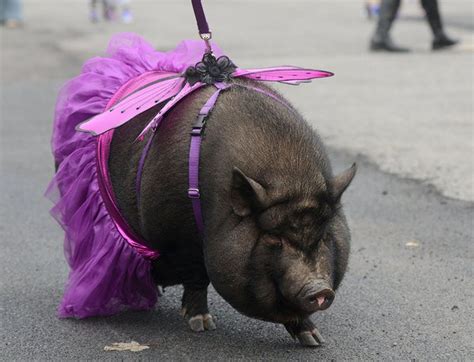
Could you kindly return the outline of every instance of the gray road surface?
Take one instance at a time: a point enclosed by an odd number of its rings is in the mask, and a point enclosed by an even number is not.
[[[209,13],[215,27],[228,29],[218,40],[240,58],[238,63],[244,66],[292,63],[336,70],[337,78],[285,91],[320,131],[331,146],[331,156],[338,171],[357,160],[360,173],[343,199],[353,233],[353,251],[348,274],[332,307],[313,318],[328,342],[324,347],[313,350],[300,347],[290,339],[283,327],[249,319],[237,313],[212,291],[210,298],[212,312],[217,316],[218,330],[203,334],[190,333],[179,315],[180,288],[169,288],[154,312],[122,314],[118,316],[80,321],[56,319],[54,314],[68,272],[62,253],[62,233],[47,213],[50,205],[42,195],[53,171],[49,148],[52,111],[57,91],[66,79],[76,74],[82,61],[105,47],[107,36],[120,27],[100,25],[92,29],[84,19],[87,14],[83,4],[50,0],[39,3],[30,0],[27,4],[28,27],[16,33],[1,30],[1,121],[0,266],[0,360],[131,359],[193,360],[262,359],[294,360],[415,359],[474,359],[473,329],[473,203],[446,198],[426,183],[381,172],[388,166],[377,162],[390,153],[396,160],[391,171],[404,175],[403,166],[414,162],[434,172],[416,158],[436,158],[415,121],[426,123],[443,110],[449,110],[453,135],[447,137],[442,117],[428,127],[432,143],[441,144],[451,137],[460,148],[454,156],[448,147],[438,162],[440,179],[448,180],[452,169],[444,168],[445,162],[466,178],[463,183],[448,183],[451,188],[472,186],[472,167],[456,168],[455,164],[470,161],[468,132],[472,132],[472,107],[469,103],[469,65],[473,54],[467,46],[452,53],[432,55],[426,51],[428,32],[416,33],[423,23],[402,20],[396,29],[401,38],[418,50],[410,56],[369,55],[364,52],[370,27],[360,15],[360,7],[344,1],[334,3],[319,1],[315,9],[305,1],[277,1],[272,2],[228,1],[236,12],[223,11],[223,4],[211,0]],[[171,9],[168,17],[146,10],[154,6],[151,1],[136,1],[136,11],[147,23],[133,26],[164,50],[180,39],[195,34],[188,3],[162,1]],[[413,140],[396,146],[396,137],[387,130],[382,131],[367,120],[387,113],[386,121],[393,133],[409,124],[413,129]],[[132,340],[151,345],[151,349],[135,354],[128,352],[103,352],[104,345]],[[446,6],[448,21],[465,24],[465,11],[471,11],[468,2],[452,1],[459,7]],[[398,67],[415,69],[423,73],[423,83],[412,81],[407,71],[389,81],[386,74]],[[236,29],[235,18],[249,8],[245,32],[256,33],[254,40]],[[424,95],[423,90],[434,96],[438,89],[444,90],[446,102],[459,106],[454,110]],[[403,97],[396,103],[403,111],[398,120],[392,112],[396,105],[385,102],[380,93]],[[292,8],[297,21],[287,29],[268,25],[282,24]],[[451,29],[466,38],[472,37],[472,28],[464,26]],[[182,14],[183,29],[171,28],[171,18]],[[303,46],[302,35],[316,43],[311,49]],[[438,74],[443,63],[448,73],[433,79],[428,74]],[[158,17],[166,26],[150,25],[153,17]],[[262,19],[260,15],[268,5],[273,10]],[[268,39],[260,49],[255,46],[263,39]],[[368,141],[369,153],[360,147]],[[372,95],[376,104],[365,101]],[[416,154],[410,154],[410,147],[416,147]],[[417,179],[421,172],[409,175]],[[319,39],[307,35],[319,34]],[[449,77],[451,71],[459,77]]]

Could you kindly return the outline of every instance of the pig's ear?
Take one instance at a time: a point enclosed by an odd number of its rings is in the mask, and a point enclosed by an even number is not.
[[[343,193],[347,188],[349,186],[355,175],[357,168],[355,162],[350,168],[335,176],[332,179],[329,183],[329,189],[332,197],[334,201],[338,202],[340,199]]]
[[[233,209],[235,214],[242,217],[248,216],[252,211],[253,209],[261,207],[266,204],[267,196],[267,192],[261,184],[244,174],[241,170],[234,166],[232,178],[231,200]]]

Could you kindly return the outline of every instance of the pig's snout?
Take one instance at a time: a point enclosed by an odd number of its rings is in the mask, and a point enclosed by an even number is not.
[[[310,313],[313,313],[319,310],[324,310],[328,308],[332,303],[334,299],[335,295],[334,291],[325,283],[311,283],[304,287],[298,295],[297,298],[300,305],[304,310]]]

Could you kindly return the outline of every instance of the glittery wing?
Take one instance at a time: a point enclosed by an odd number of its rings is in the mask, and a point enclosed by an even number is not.
[[[238,69],[231,75],[234,77],[242,77],[259,81],[281,82],[282,83],[296,85],[300,83],[308,82],[313,79],[333,76],[333,73],[326,71],[302,68],[291,66],[281,66],[277,67],[254,69]]]
[[[153,119],[150,121],[137,138],[139,140],[143,139],[144,135],[151,129],[157,127],[167,112],[174,106],[182,99],[196,90],[205,85],[204,83],[198,82],[191,86],[189,83],[186,83],[176,96],[169,100]]]
[[[75,127],[78,131],[89,132],[95,135],[101,134],[111,129],[117,128],[138,115],[146,111],[154,106],[167,100],[177,95],[182,90],[185,85],[185,79],[179,75],[173,75],[160,78],[142,86],[122,99],[115,105],[102,113],[95,116]]]

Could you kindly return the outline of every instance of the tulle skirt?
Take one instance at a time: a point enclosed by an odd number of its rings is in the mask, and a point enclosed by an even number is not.
[[[104,111],[114,95],[123,85],[146,72],[158,70],[180,72],[199,61],[204,51],[202,42],[184,41],[175,50],[166,53],[158,52],[139,36],[132,34],[118,34],[111,40],[106,57],[94,58],[86,62],[80,75],[67,83],[61,91],[57,102],[52,140],[52,150],[59,167],[45,194],[55,203],[51,213],[65,230],[64,252],[70,267],[70,272],[63,298],[58,308],[58,316],[80,318],[102,315],[110,315],[127,309],[140,310],[153,308],[157,300],[157,289],[153,282],[151,272],[151,261],[138,253],[121,234],[106,207],[99,185],[97,159],[97,138],[88,134],[75,131],[78,124]]]

